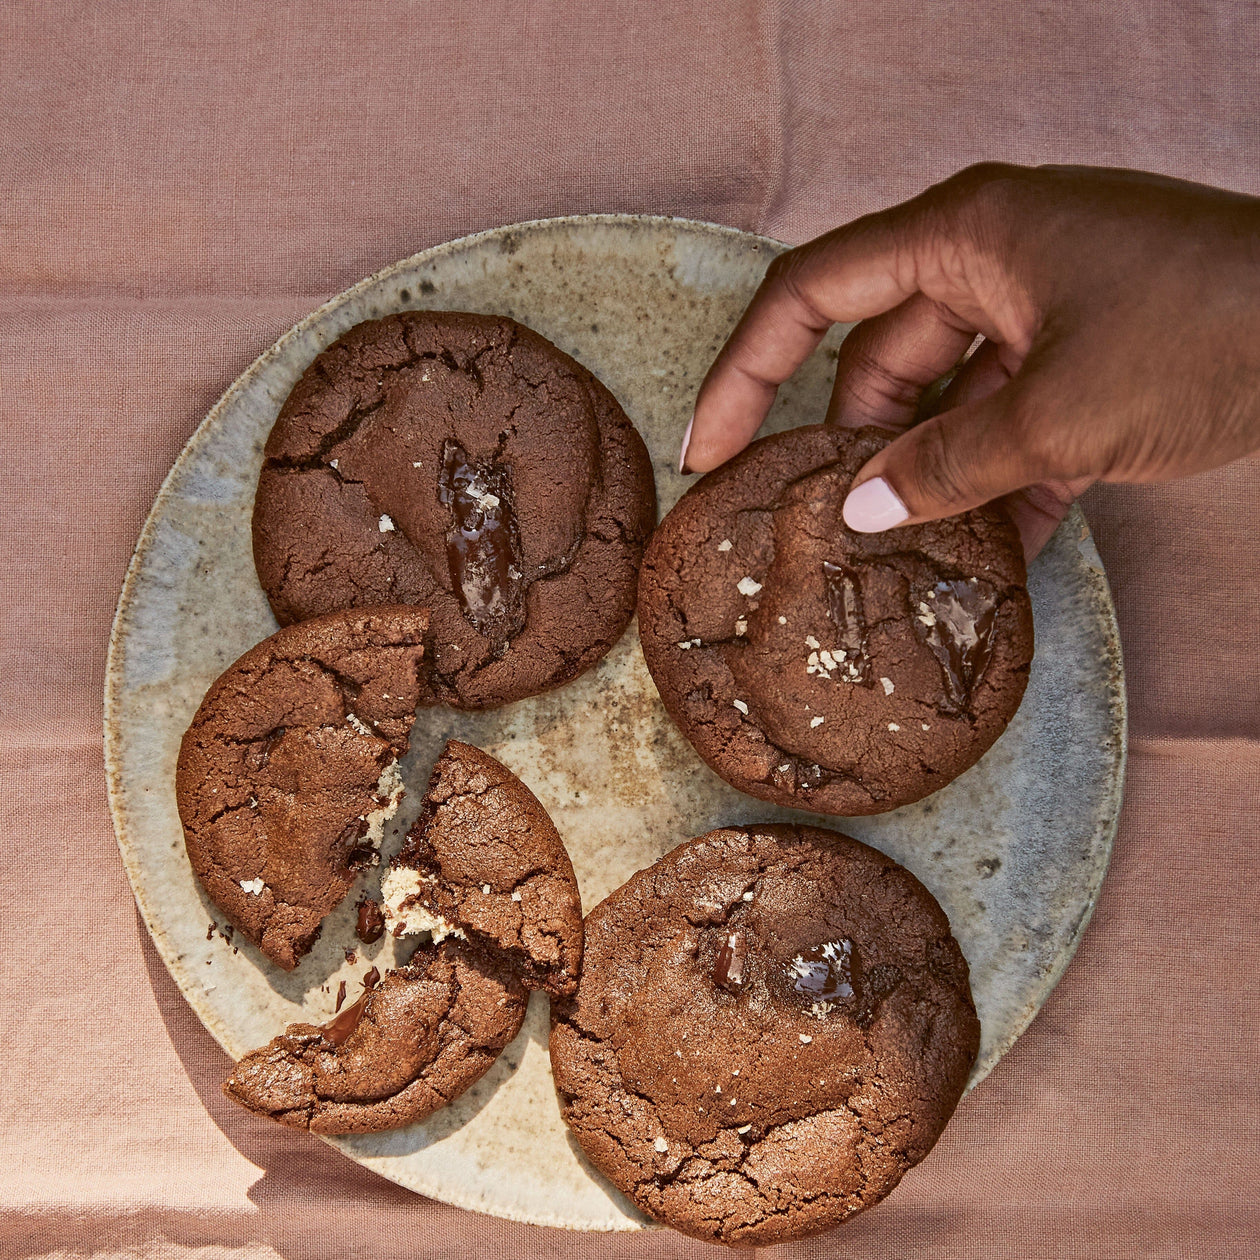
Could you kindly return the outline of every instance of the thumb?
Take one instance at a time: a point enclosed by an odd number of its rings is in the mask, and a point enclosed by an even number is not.
[[[1029,426],[1015,422],[1019,391],[1014,381],[985,397],[957,407],[914,426],[872,457],[858,473],[843,506],[844,523],[857,532],[875,532],[955,515],[1032,484],[1062,475],[1059,470],[1043,466],[1024,440]]]

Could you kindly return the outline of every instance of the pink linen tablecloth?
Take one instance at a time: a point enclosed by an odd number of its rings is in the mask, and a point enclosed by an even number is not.
[[[107,816],[100,744],[102,670],[113,607],[129,553],[164,473],[210,404],[261,348],[326,297],[392,260],[474,229],[562,213],[629,211],[695,216],[798,241],[983,158],[1138,166],[1260,193],[1260,6],[1250,3],[987,4],[746,2],[246,4],[54,2],[0,6],[0,525],[7,540],[0,638],[0,814],[5,819],[0,1184],[0,1255],[268,1259],[506,1256],[656,1258],[719,1253],[666,1232],[632,1236],[571,1235],[472,1215],[401,1191],[306,1137],[252,1120],[218,1094],[228,1063],[170,982],[135,911]],[[1260,828],[1259,459],[1173,486],[1096,489],[1085,501],[1116,595],[1129,679],[1132,737],[1127,798],[1111,871],[1078,958],[1029,1032],[960,1110],[938,1147],[887,1202],[828,1237],[768,1251],[786,1257],[1252,1257],[1260,1250]]]

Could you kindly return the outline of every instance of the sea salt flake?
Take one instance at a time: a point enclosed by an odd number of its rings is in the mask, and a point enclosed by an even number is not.
[[[490,895],[491,891],[491,886],[488,884],[482,884],[482,891],[483,895]]]
[[[888,730],[891,732],[897,732],[901,729],[898,723],[893,722],[889,722],[888,725]]]
[[[747,1124],[737,1129],[737,1133],[741,1135],[747,1134],[752,1128],[751,1124]]]
[[[334,469],[338,469],[339,465],[338,459],[330,459],[329,462],[329,466]]]
[[[880,682],[883,687],[885,695],[891,695],[895,689],[892,680],[886,677],[881,677]]]
[[[803,1044],[807,1044],[811,1043],[813,1039],[810,1035],[801,1033],[798,1037]]]
[[[514,891],[511,895],[511,899],[516,902],[520,902],[522,899],[522,894],[518,891]]]
[[[745,715],[748,715],[749,711],[748,705],[744,701],[736,699],[732,702],[734,707],[740,712]]]
[[[396,527],[394,522],[388,514],[382,514],[379,519],[378,524],[378,530],[383,533],[395,531]]]
[[[787,625],[787,620],[785,616],[781,615],[778,618],[778,624],[783,625]]]
[[[825,716],[819,715],[811,719],[810,725],[811,729],[818,727],[825,721]]]
[[[735,636],[743,636],[747,634],[748,622],[746,618],[738,618],[735,623]]]
[[[759,593],[762,588],[762,584],[757,582],[749,576],[745,576],[736,584],[738,592],[747,597],[754,596]]]
[[[412,467],[417,469],[422,467],[422,461],[412,461]]]
[[[729,552],[732,548],[732,542],[728,539],[723,539],[719,544],[717,549],[721,552]]]
[[[669,1149],[667,1140],[663,1137],[659,1136],[654,1141],[654,1149],[659,1153],[666,1153]]]
[[[751,902],[754,898],[754,892],[750,890],[742,893],[742,900],[746,902]],[[738,1069],[736,1069],[736,1074],[738,1074]]]
[[[240,885],[243,890],[253,895],[260,895],[265,888],[265,884],[261,877],[245,881],[240,881]]]
[[[805,642],[808,647],[815,650],[819,649],[822,645],[820,643],[814,636],[810,635],[805,637]]]

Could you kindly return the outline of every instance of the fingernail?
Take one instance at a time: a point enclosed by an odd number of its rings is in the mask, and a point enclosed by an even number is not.
[[[842,512],[846,525],[855,531],[868,533],[879,532],[899,525],[908,518],[909,512],[885,479],[877,477],[863,483],[851,491],[844,502]]]
[[[684,474],[689,471],[686,466],[686,457],[690,442],[694,420],[694,413],[687,425],[681,445],[679,460],[679,470],[680,474]]]

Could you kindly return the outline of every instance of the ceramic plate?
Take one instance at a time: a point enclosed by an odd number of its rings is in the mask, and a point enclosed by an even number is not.
[[[501,228],[428,250],[367,279],[313,313],[271,347],[229,388],[176,460],[145,525],[124,585],[112,635],[106,682],[106,760],[116,835],[140,909],[167,968],[212,1035],[235,1057],[265,1042],[291,1021],[328,1019],[342,978],[354,997],[366,969],[390,965],[394,941],[365,948],[353,939],[352,892],[301,966],[287,974],[207,926],[222,921],[191,874],[176,807],[173,778],[180,739],[208,686],[236,657],[277,628],[252,567],[250,519],[264,441],[286,395],[314,355],[359,321],[404,309],[439,308],[502,313],[536,329],[595,372],[620,400],[651,451],[663,514],[686,488],[674,462],[698,383],[781,244],[732,230],[672,219],[592,215]],[[1034,1017],[1077,947],[1106,869],[1120,801],[1125,749],[1124,690],[1114,613],[1101,564],[1082,515],[1074,509],[1029,573],[1038,647],[1026,696],[1011,726],[976,767],[924,802],[882,816],[836,824],[909,867],[941,901],[968,960],[984,1034],[971,1085],[981,1080]],[[670,723],[647,674],[633,626],[600,665],[558,692],[485,714],[421,711],[402,770],[409,792],[384,849],[391,856],[412,819],[442,741],[453,735],[490,751],[520,776],[548,808],[569,848],[587,908],[677,843],[721,824],[806,818],[740,795],[709,772]],[[601,1230],[639,1229],[649,1222],[587,1165],[560,1121],[547,1061],[547,1001],[535,994],[523,1032],[476,1087],[427,1121],[396,1132],[331,1139],[348,1156],[404,1186],[452,1204],[532,1223]],[[774,431],[823,417],[842,328],[837,328],[781,394],[766,427]]]

